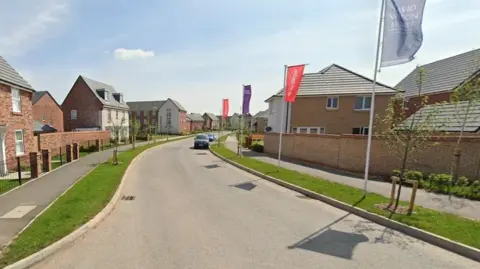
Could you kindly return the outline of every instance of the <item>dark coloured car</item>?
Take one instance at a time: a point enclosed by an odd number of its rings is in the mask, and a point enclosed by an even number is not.
[[[197,135],[194,139],[194,149],[204,148],[208,149],[209,147],[209,143],[210,141],[208,136],[204,134],[199,134],[201,135]]]
[[[215,140],[216,138],[214,134],[208,134],[209,143],[210,142],[216,141]]]

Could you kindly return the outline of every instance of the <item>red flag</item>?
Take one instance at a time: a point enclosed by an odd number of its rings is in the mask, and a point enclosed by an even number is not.
[[[229,100],[227,99],[223,99],[222,114],[222,116],[224,119],[227,118],[229,111]]]
[[[287,70],[287,74],[285,92],[284,98],[286,102],[294,102],[302,79],[305,65],[298,65],[294,66],[289,66]]]

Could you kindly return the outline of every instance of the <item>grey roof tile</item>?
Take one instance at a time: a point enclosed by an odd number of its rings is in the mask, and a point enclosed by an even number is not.
[[[47,91],[36,91],[33,95],[32,105],[33,104],[34,104],[44,95],[48,93]]]
[[[203,113],[205,114],[213,121],[217,121],[218,120],[217,116],[213,113]]]
[[[424,70],[425,74],[421,93],[424,94],[440,92],[451,91],[474,74],[475,73],[480,71],[480,49],[470,51],[421,66]],[[405,97],[410,97],[418,94],[418,88],[416,82],[418,72],[416,68],[397,84],[395,88],[405,91],[404,92]]]
[[[268,118],[268,108],[267,110],[261,111],[254,115],[253,117],[258,118]]]
[[[186,112],[187,111],[178,101],[171,99],[170,99],[179,109]]]
[[[427,130],[433,130],[443,132],[460,132],[462,127],[465,116],[468,109],[468,114],[464,130],[466,132],[478,132],[480,125],[480,104],[471,104],[469,109],[468,102],[460,102],[458,103],[440,103],[431,105],[427,105],[405,120],[401,125],[409,126],[414,118],[416,118],[414,124],[419,124]],[[428,124],[425,123],[427,117],[430,117]]]
[[[121,103],[116,101],[113,96],[113,93],[117,93],[117,92],[113,86],[104,83],[88,78],[84,76],[80,76],[85,82],[97,98],[103,105],[111,107],[118,107],[126,109],[129,109],[128,105],[124,102]],[[101,97],[96,90],[100,90],[98,89],[103,89],[107,90],[109,95],[108,100],[108,102]]]
[[[186,115],[187,118],[192,121],[202,121],[203,123],[204,119],[201,114],[197,113],[190,113]]]
[[[33,91],[34,90],[32,86],[2,57],[0,55],[0,81],[4,81],[20,87],[24,89]]]
[[[130,110],[135,111],[147,111],[154,110],[155,106],[157,110],[165,103],[165,100],[160,100],[162,101],[134,101],[126,102],[126,103],[130,109]]]
[[[337,95],[367,94],[371,94],[373,81],[370,79],[336,64],[333,64],[316,73],[305,73],[302,80],[297,96]],[[395,94],[398,92],[393,88],[377,81],[376,93],[383,94]],[[276,96],[283,96],[283,89],[276,94]]]

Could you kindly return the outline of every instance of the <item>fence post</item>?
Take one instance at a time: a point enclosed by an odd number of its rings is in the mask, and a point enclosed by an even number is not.
[[[18,181],[19,185],[22,185],[21,178],[21,166],[20,157],[16,157],[17,161],[18,178]]]
[[[72,160],[72,146],[71,144],[67,144],[66,147],[66,160],[69,164]]]
[[[40,174],[40,168],[41,168],[38,162],[38,153],[36,152],[31,152],[29,153],[30,161],[30,167],[31,177],[32,179],[37,178]]]
[[[95,141],[95,148],[96,152],[99,152],[100,150],[100,141],[101,140],[97,139]]]
[[[61,145],[59,150],[60,158],[60,165],[63,165],[63,158],[62,153],[62,149]]]
[[[73,143],[73,159],[75,160],[79,159],[79,144],[77,143]]]
[[[42,168],[43,172],[48,172],[52,170],[51,153],[50,155],[51,151],[48,149],[43,149],[42,151],[41,149],[42,159]]]

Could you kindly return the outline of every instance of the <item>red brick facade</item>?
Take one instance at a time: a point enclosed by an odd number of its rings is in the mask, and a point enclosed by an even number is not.
[[[420,97],[413,97],[409,99],[406,108],[409,108],[406,112],[406,114],[407,118],[410,114],[411,115],[417,111],[421,103],[423,96],[428,96],[428,100],[427,104],[433,104],[441,102],[450,102],[452,96],[452,92],[450,91],[448,92],[436,93],[432,94],[424,95]]]
[[[207,130],[212,130],[212,121],[205,113],[204,115],[204,129]]]
[[[179,118],[180,124],[179,124],[181,132],[184,133],[189,132],[190,130],[190,124],[188,120],[187,122],[187,116],[186,118],[187,112],[185,111],[179,111]]]
[[[21,108],[21,113],[13,113],[12,105],[11,87],[0,83],[0,103],[2,104],[0,107],[0,127],[5,130],[5,161],[10,164],[17,156],[16,151],[15,130],[23,130],[23,138],[24,152],[23,156],[28,156],[31,151],[35,151],[34,147],[35,143],[33,132],[33,120],[32,101],[33,93],[28,91],[20,90]]]
[[[64,131],[70,131],[76,128],[100,127],[100,118],[99,114],[103,107],[102,103],[97,98],[80,76],[76,81],[62,104],[62,108],[64,119]],[[72,110],[77,110],[77,119],[70,119]]]
[[[204,122],[202,121],[189,121],[190,126],[189,127],[190,132],[196,131],[203,130],[203,126]]]
[[[40,121],[53,127],[59,132],[64,132],[64,123],[63,112],[61,108],[49,93],[45,93],[33,106],[33,116],[34,120]]]
[[[154,112],[155,111],[148,110],[150,111],[134,111],[130,110],[129,113],[131,119],[136,118],[134,119],[140,123],[140,130],[146,130],[148,124],[150,119],[150,124],[152,129],[158,129],[158,110]]]

